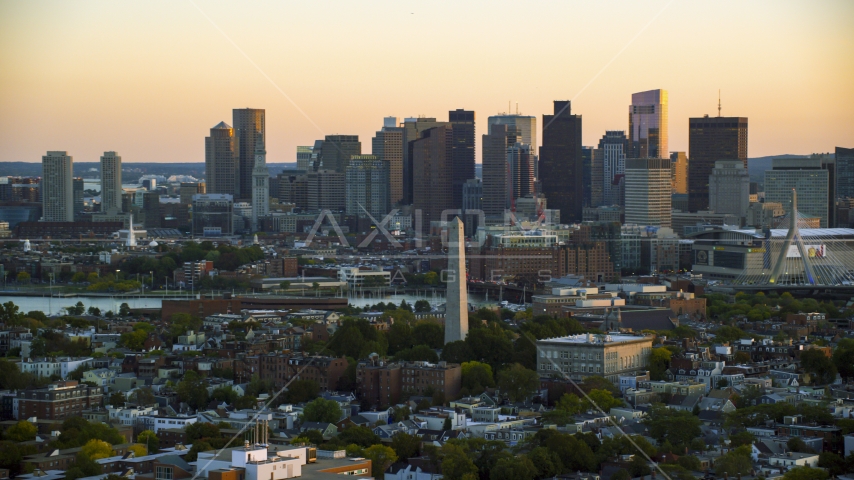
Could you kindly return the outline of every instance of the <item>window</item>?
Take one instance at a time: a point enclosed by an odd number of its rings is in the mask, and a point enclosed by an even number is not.
[[[157,466],[155,473],[155,480],[173,480],[173,471],[172,467]]]

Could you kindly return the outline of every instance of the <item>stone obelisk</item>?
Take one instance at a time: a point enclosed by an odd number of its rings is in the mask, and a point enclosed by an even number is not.
[[[448,262],[445,325],[445,343],[466,339],[468,331],[468,306],[466,286],[465,253],[465,242],[463,222],[457,217],[448,223]]]

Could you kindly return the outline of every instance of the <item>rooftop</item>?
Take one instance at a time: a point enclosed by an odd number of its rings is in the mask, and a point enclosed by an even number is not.
[[[608,344],[625,343],[643,340],[650,338],[643,336],[612,334],[579,334],[562,337],[558,337],[539,340],[538,343],[542,342],[546,343],[563,344]]]

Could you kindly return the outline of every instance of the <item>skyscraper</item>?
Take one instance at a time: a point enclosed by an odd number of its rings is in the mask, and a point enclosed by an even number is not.
[[[747,169],[748,141],[748,119],[744,117],[711,117],[707,115],[701,118],[689,118],[689,145],[688,184],[689,206],[690,211],[694,212],[708,209],[708,182],[716,161],[737,159],[742,161]]]
[[[854,198],[854,148],[850,148],[836,147],[835,151],[836,165],[836,194],[838,198]]]
[[[603,161],[603,179],[601,183],[604,201],[608,205],[620,205],[623,198],[624,192],[625,161],[629,152],[629,139],[627,139],[624,131],[606,131],[605,135],[599,140],[598,149],[602,151]]]
[[[820,228],[828,228],[829,212],[828,198],[829,172],[823,168],[821,159],[817,158],[795,157],[797,158],[777,158],[772,160],[772,169],[765,171],[764,181],[765,189],[765,203],[780,202],[787,214],[791,213],[792,207],[792,189],[797,191],[798,210],[804,217],[819,218]]]
[[[540,148],[539,170],[542,193],[546,196],[550,208],[560,210],[560,217],[563,222],[569,223],[582,221],[583,192],[584,188],[582,174],[582,116],[572,115],[570,101],[554,101],[554,115],[543,115],[543,144]]]
[[[475,149],[475,112],[461,109],[449,111],[449,123],[453,126],[452,168],[453,209],[462,209],[462,189],[466,181],[475,177],[476,154]]]
[[[72,182],[73,198],[73,208],[75,221],[79,219],[83,213],[85,208],[84,197],[84,188],[85,186],[83,177],[74,177]]]
[[[255,151],[258,135],[265,139],[265,109],[259,109],[245,108],[243,109],[233,109],[233,125],[239,140],[238,149],[239,165],[238,186],[235,191],[235,201],[242,200],[250,201],[253,194],[253,176],[255,156]]]
[[[404,149],[403,136],[404,135],[403,128],[396,126],[396,118],[388,116],[382,129],[376,133],[372,140],[372,154],[381,160],[387,163],[389,172],[389,201],[391,205],[398,203],[404,198],[403,189],[403,153]]]
[[[209,194],[226,194],[237,197],[240,167],[239,156],[239,139],[234,128],[224,122],[220,122],[210,130],[210,136],[205,138],[205,154],[207,190]]]
[[[534,194],[534,164],[536,157],[531,150],[531,145],[516,143],[508,146],[507,151],[507,164],[509,169],[510,175],[511,194],[510,198],[514,201],[519,198]]]
[[[508,114],[493,115],[487,118],[487,133],[492,125],[506,125],[515,127],[518,134],[517,142],[531,146],[531,150],[535,155],[538,150],[536,123],[536,116],[526,116],[518,114]],[[535,178],[539,178],[538,173],[538,162],[534,162],[535,167],[534,172]]]
[[[673,194],[687,194],[688,188],[687,184],[688,180],[688,159],[685,152],[671,152],[670,156],[671,162],[671,189]]]
[[[749,206],[750,188],[750,179],[746,169],[740,160],[719,160],[716,164],[710,179],[709,188],[709,208],[717,214],[731,214],[741,217],[746,217]]]
[[[361,144],[357,135],[327,135],[323,141],[320,158],[320,165],[315,167],[316,170],[327,170],[345,174],[351,157],[355,155],[361,155]]]
[[[258,231],[260,228],[260,219],[269,214],[269,171],[266,165],[266,154],[263,135],[256,135],[255,157],[252,175],[252,231]]]
[[[117,155],[113,150],[105,153],[100,157],[101,177],[101,211],[106,212],[113,208],[121,212],[122,208],[121,198],[122,192],[122,176],[121,157]]]
[[[496,223],[503,220],[504,212],[511,207],[513,191],[511,170],[508,161],[508,147],[515,144],[518,137],[517,127],[506,124],[493,124],[488,127],[488,134],[482,136],[482,165],[483,193],[482,208],[487,219],[491,223]]]
[[[405,118],[403,125],[403,203],[408,205],[413,203],[415,182],[413,178],[414,167],[413,164],[413,154],[414,142],[420,139],[423,132],[432,128],[449,125],[449,122],[439,122],[434,118],[419,117],[421,118]]]
[[[670,159],[645,158],[643,159],[626,159],[625,222],[645,226],[671,227]]]
[[[74,222],[73,169],[73,158],[64,151],[48,151],[46,155],[42,157],[42,165],[43,169],[42,182],[43,222]]]
[[[375,155],[361,155],[352,157],[346,171],[346,214],[369,219],[369,214],[380,223],[390,210],[389,197],[389,164]]]
[[[308,171],[311,163],[311,159],[313,151],[313,146],[297,146],[297,169],[299,170]]]
[[[452,157],[453,127],[449,126],[441,126],[424,131],[421,138],[413,142],[413,177],[418,180],[414,183],[413,200],[413,205],[416,210],[422,210],[422,226],[416,226],[429,230],[431,223],[441,221],[443,211],[453,209],[451,155]]]
[[[583,169],[583,175],[585,188],[584,193],[584,206],[596,208],[605,204],[604,189],[604,152],[601,148],[586,147],[582,147]]]
[[[627,153],[627,158],[662,158],[668,156],[668,94],[666,90],[658,89],[632,94],[632,103],[629,107],[629,140],[632,151]]]

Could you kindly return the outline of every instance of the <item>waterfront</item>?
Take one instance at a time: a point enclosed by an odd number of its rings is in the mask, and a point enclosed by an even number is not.
[[[82,302],[86,308],[93,306],[99,308],[103,313],[110,310],[117,311],[122,303],[127,303],[132,308],[160,309],[162,305],[162,299],[157,297],[125,296],[110,297],[106,296],[37,297],[36,297],[0,295],[0,303],[12,302],[18,306],[21,311],[26,312],[36,310],[43,311],[49,315],[59,313],[62,308],[73,306],[78,302]],[[365,297],[352,295],[348,297],[349,305],[360,307],[376,304],[380,302],[393,302],[399,304],[403,299],[412,304],[419,300],[427,300],[434,306],[445,304],[444,295],[437,291],[435,295],[430,293],[417,295],[411,294],[393,294],[378,298]],[[477,306],[486,302],[482,295],[469,294],[469,302]],[[191,294],[183,297],[192,298]],[[195,294],[197,299],[200,294]]]

